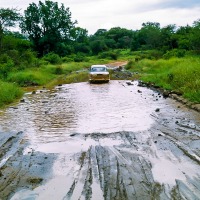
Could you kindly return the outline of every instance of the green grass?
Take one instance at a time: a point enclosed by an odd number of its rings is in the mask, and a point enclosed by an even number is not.
[[[56,85],[63,84],[67,84],[80,82],[84,82],[88,81],[88,73],[87,71],[83,71],[81,72],[76,72],[70,73],[72,74],[58,76],[57,78],[52,80],[52,81],[47,84],[46,83],[46,87],[51,88],[55,86]]]
[[[21,89],[17,86],[14,84],[1,81],[0,82],[0,107],[4,107],[2,106],[9,104],[22,97],[23,93],[22,89]]]
[[[30,69],[22,71],[11,73],[9,75],[7,79],[10,82],[14,82],[18,84],[20,86],[40,85],[44,85],[54,78],[56,76],[52,74],[42,70],[43,69],[33,68],[35,69]]]
[[[183,96],[190,100],[194,102],[200,103],[200,58],[193,56],[181,58],[172,58],[168,60],[160,59],[147,59],[142,57],[144,53],[147,58],[150,54],[153,55],[157,55],[157,52],[147,52],[148,56],[143,52],[132,52],[129,50],[122,50],[116,53],[120,54],[119,55],[118,60],[123,61],[129,60],[129,64],[125,67],[132,72],[138,72],[135,76],[139,79],[143,80],[147,82],[152,82],[159,86],[169,90],[176,90],[182,92]],[[87,58],[85,62],[74,62],[70,61],[66,63],[54,65],[48,64],[35,68],[30,68],[19,71],[12,72],[8,73],[8,76],[6,80],[0,82],[0,106],[11,103],[22,95],[22,91],[17,85],[22,87],[27,86],[31,86],[36,85],[40,86],[53,87],[59,84],[66,84],[70,83],[88,81],[88,73],[87,71],[92,64],[105,64],[113,62],[116,62],[116,60],[111,60],[108,58],[99,59],[99,56],[92,56]],[[136,63],[135,58],[140,58]],[[5,81],[10,82],[6,83]],[[112,71],[111,76],[112,78]]]
[[[140,76],[141,76],[141,80],[148,82],[152,82],[159,86],[169,90],[176,90],[182,93],[184,97],[196,103],[200,103],[200,58],[196,57],[186,57],[182,58],[172,58],[168,60],[161,59],[157,60],[151,60],[145,59],[138,62],[132,61],[128,66],[129,70],[139,72]]]

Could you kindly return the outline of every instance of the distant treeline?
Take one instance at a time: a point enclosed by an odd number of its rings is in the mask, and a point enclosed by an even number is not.
[[[155,58],[163,55],[167,58],[173,55],[180,57],[184,56],[186,50],[196,54],[200,54],[200,20],[195,21],[192,26],[187,25],[187,26],[176,27],[176,25],[169,25],[161,28],[159,23],[151,22],[143,23],[140,30],[130,30],[118,27],[111,28],[110,30],[102,29],[97,30],[93,35],[89,35],[86,29],[76,26],[77,22],[71,20],[71,13],[69,8],[65,8],[64,3],[59,6],[57,2],[49,1],[44,2],[39,1],[38,5],[34,3],[29,4],[29,5],[22,16],[17,9],[0,8],[0,68],[1,76],[6,76],[7,71],[14,66],[17,66],[22,68],[28,65],[37,65],[37,58],[43,57],[53,53],[61,57],[74,54],[79,55],[76,59],[78,62],[85,55],[94,55],[101,54],[103,58],[105,52],[107,52],[105,56],[109,56],[115,60],[117,56],[116,49],[129,49],[133,51],[137,51],[156,50]],[[18,23],[21,33],[8,31],[8,27],[15,27]]]

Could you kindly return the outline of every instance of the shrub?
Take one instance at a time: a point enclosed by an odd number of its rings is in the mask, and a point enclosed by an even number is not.
[[[3,53],[0,57],[0,77],[4,79],[5,78],[6,78],[9,72],[12,71],[13,67],[14,69],[14,64],[12,60],[8,55],[4,54]]]
[[[56,66],[55,70],[55,74],[59,75],[62,74],[63,74],[63,69],[61,65],[57,65],[59,66]]]
[[[71,62],[75,59],[73,57],[69,56],[68,57],[66,56],[64,57],[61,58],[61,59],[63,63],[66,63]]]
[[[135,61],[132,60],[128,61],[127,65],[125,67],[126,70],[128,70],[132,68],[134,63],[134,62]]]
[[[138,65],[134,66],[134,70],[139,70],[142,75],[141,79],[147,82],[152,82],[156,84],[158,86],[162,87],[166,89],[180,91],[183,95],[183,96],[194,102],[200,103],[200,94],[199,90],[200,86],[200,72],[199,67],[200,59],[197,57],[186,57],[184,58],[172,58],[168,60],[161,59],[156,61],[149,60],[145,60],[145,59],[138,62]]]
[[[74,58],[74,62],[83,62],[84,60],[84,56],[80,55],[78,55]]]
[[[16,99],[21,97],[23,94],[22,90],[14,84],[10,83],[7,83],[0,81],[0,107],[2,107],[4,105],[11,103]]]
[[[168,52],[164,54],[163,57],[164,59],[168,59],[172,57],[176,57],[180,58],[185,56],[186,52],[186,50],[182,49],[174,49],[170,51],[166,51]]]
[[[107,51],[109,52],[104,52],[100,53],[98,57],[100,58],[104,58],[102,59],[106,58],[113,59],[113,60],[117,60],[118,56],[119,55],[115,52],[111,52]]]
[[[50,81],[54,76],[47,71],[47,70],[42,71],[42,70],[39,71],[31,69],[30,70],[20,71],[21,72],[10,73],[7,79],[8,81],[17,83],[21,86],[30,86],[43,85]]]
[[[43,60],[47,61],[52,64],[61,64],[61,60],[62,61],[59,55],[56,54],[52,52],[48,54],[43,57]]]

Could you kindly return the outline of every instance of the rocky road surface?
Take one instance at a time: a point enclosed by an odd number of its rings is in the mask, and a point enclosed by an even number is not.
[[[137,87],[137,82],[112,81],[108,84],[99,84],[79,83],[60,86],[51,91],[44,89],[25,94],[23,102],[0,111],[0,200],[22,200],[47,200],[80,200],[84,199],[103,200],[140,200],[173,199],[196,200],[200,199],[200,114],[169,98],[165,99],[158,92],[142,87]]]

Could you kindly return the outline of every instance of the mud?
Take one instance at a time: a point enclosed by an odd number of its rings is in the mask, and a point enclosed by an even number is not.
[[[149,89],[137,86],[138,82],[112,81],[108,84],[97,84],[81,83],[65,85],[57,87],[53,90],[38,90],[34,93],[26,93],[23,99],[20,103],[0,112],[0,200],[9,199],[13,200],[24,199],[46,199],[51,200],[70,199],[74,200],[83,199],[106,200],[111,199],[120,200],[181,199],[200,199],[200,114],[177,102],[172,99],[165,99],[156,92]]]

